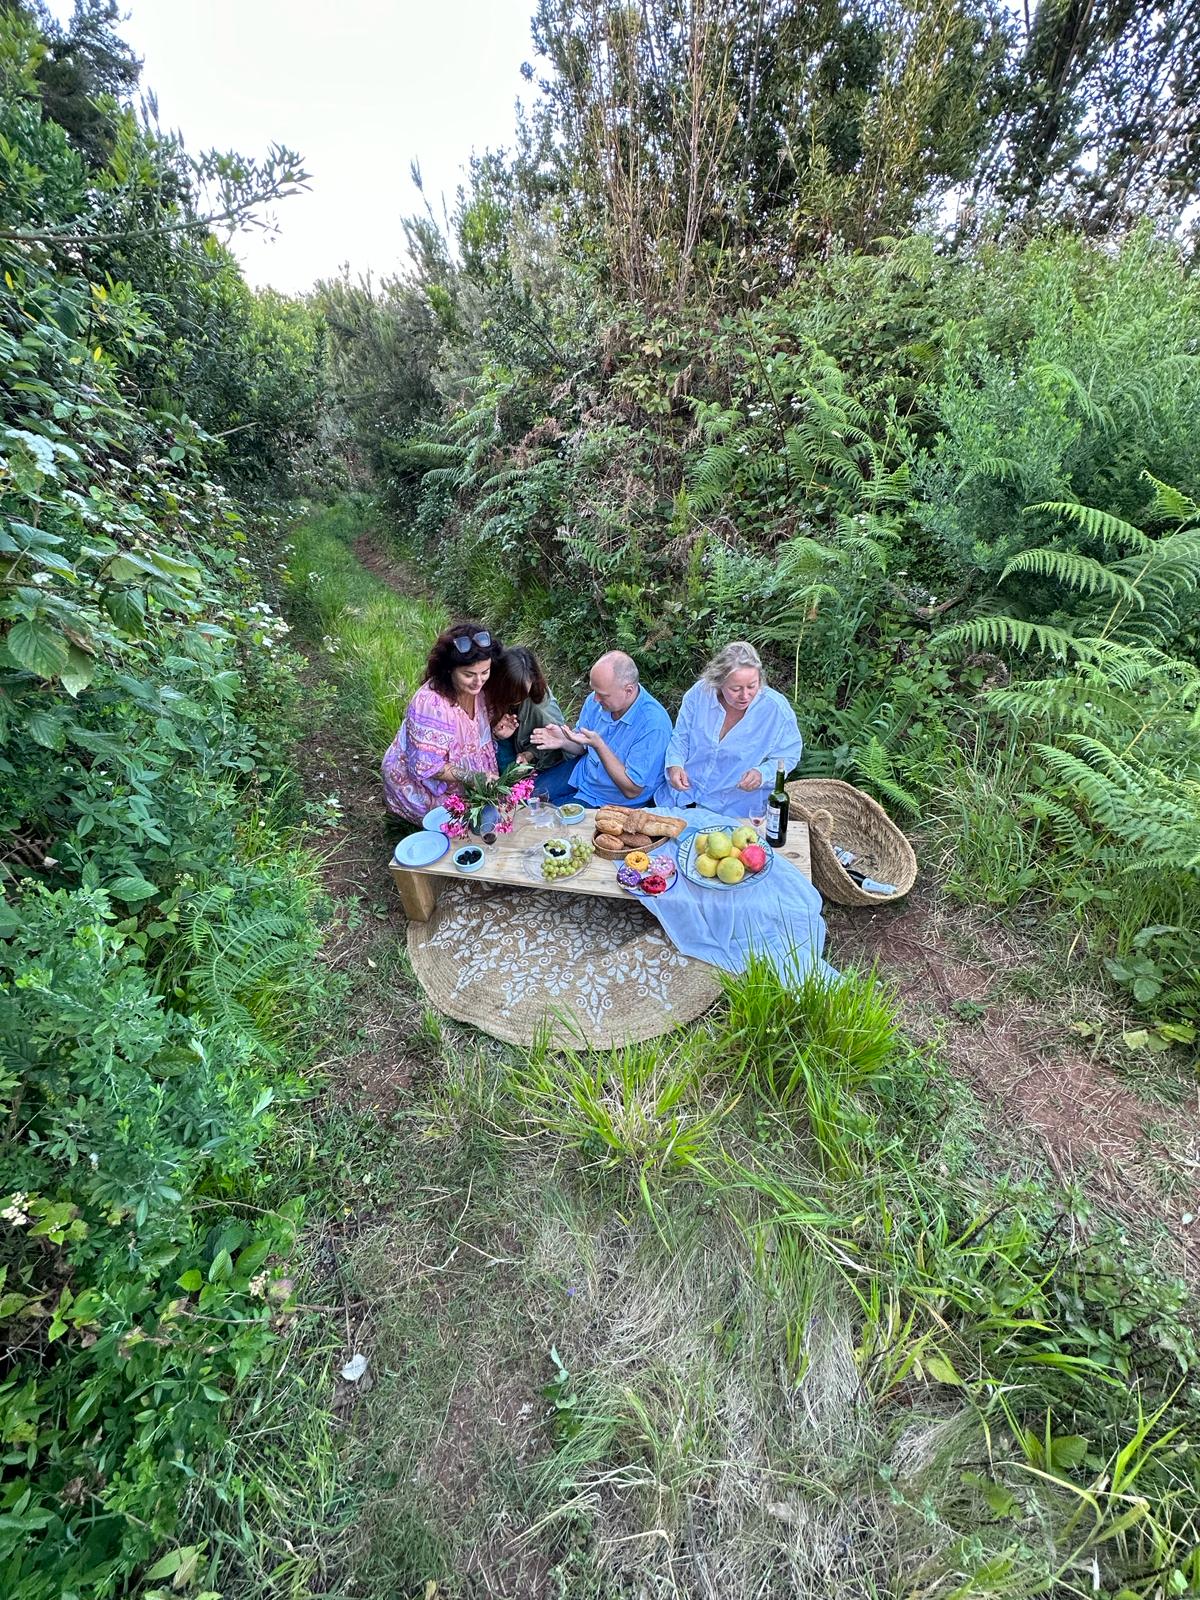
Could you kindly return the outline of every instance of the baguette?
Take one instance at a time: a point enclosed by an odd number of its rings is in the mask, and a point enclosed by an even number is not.
[[[685,830],[686,824],[682,819],[667,816],[654,810],[606,806],[597,811],[596,826],[599,831],[617,834],[639,833],[654,838],[676,838]]]

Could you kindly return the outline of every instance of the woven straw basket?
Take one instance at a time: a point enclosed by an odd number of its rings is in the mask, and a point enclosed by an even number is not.
[[[824,898],[843,905],[872,906],[891,903],[907,894],[915,882],[917,867],[914,851],[905,836],[876,801],[850,784],[834,779],[795,780],[787,785],[791,815],[808,823],[813,882]],[[833,852],[834,843],[849,849],[857,856],[854,867],[876,881],[895,885],[895,893],[887,896],[866,892],[850,878]]]

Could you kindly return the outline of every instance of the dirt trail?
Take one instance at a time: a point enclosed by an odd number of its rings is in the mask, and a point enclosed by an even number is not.
[[[942,1057],[1018,1142],[1039,1150],[1062,1185],[1077,1185],[1108,1212],[1163,1229],[1159,1253],[1163,1267],[1200,1280],[1200,1097],[1178,1061],[1144,1057],[1170,1099],[1142,1094],[1113,1064],[1134,1059],[1120,1041],[1122,1021],[1110,997],[1082,983],[1062,987],[1063,972],[1049,973],[1044,952],[1034,940],[988,914],[952,903],[921,882],[901,907],[872,911],[827,907],[831,959],[840,965],[877,963],[900,990],[904,1023],[916,1038],[937,1042]],[[1082,1021],[1098,1028],[1090,1051],[1072,1026]]]
[[[427,588],[419,582],[412,570],[393,552],[375,529],[368,528],[358,536],[351,547],[356,558],[377,580],[398,595],[429,600],[433,599]]]

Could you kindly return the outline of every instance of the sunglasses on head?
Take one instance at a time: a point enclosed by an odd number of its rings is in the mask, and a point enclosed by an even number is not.
[[[454,646],[460,653],[465,655],[469,653],[474,645],[482,649],[488,649],[492,642],[490,634],[486,631],[480,631],[469,635],[465,634],[455,636],[452,641]]]

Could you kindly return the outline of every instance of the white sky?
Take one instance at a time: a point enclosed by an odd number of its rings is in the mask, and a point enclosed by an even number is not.
[[[297,293],[348,262],[354,272],[393,273],[404,261],[404,239],[399,219],[421,206],[408,172],[414,157],[421,167],[426,193],[440,218],[442,194],[450,209],[471,152],[512,144],[516,99],[534,91],[518,75],[521,62],[534,59],[529,27],[534,0],[126,0],[127,19],[118,30],[143,59],[142,89],[156,92],[162,127],[180,131],[190,152],[215,147],[261,156],[273,140],[299,152],[312,178],[311,190],[279,204],[277,237],[240,233],[231,242],[251,282]],[[72,11],[71,0],[52,0],[51,10],[64,21]]]

